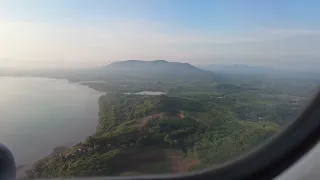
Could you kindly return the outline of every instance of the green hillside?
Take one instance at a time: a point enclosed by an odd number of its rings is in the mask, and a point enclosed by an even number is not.
[[[184,172],[220,163],[247,151],[262,142],[267,138],[279,131],[279,126],[270,122],[252,122],[239,120],[228,107],[216,107],[200,100],[178,97],[172,97],[164,95],[155,96],[128,95],[117,93],[110,93],[101,97],[99,101],[100,107],[100,115],[99,126],[96,133],[82,142],[63,152],[38,161],[28,173],[29,178],[89,176],[121,175],[178,172]]]

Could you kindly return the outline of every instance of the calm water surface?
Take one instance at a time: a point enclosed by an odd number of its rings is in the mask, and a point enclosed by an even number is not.
[[[98,97],[103,94],[93,90],[85,86],[69,83],[65,80],[61,80],[40,78],[26,78],[0,77],[0,143],[4,144],[13,152],[17,164],[31,163],[51,153],[54,148],[60,146],[69,146],[84,140],[86,136],[93,134],[96,130],[98,118]]]

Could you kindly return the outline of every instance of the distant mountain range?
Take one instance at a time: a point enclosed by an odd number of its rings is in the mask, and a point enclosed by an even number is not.
[[[273,73],[277,71],[276,69],[265,67],[259,67],[251,66],[240,64],[227,65],[215,64],[210,64],[208,65],[198,65],[197,67],[201,68],[202,69],[211,71],[215,72],[224,73],[239,73],[254,74],[258,73],[263,74]]]
[[[315,79],[319,80],[320,78],[320,73],[310,70],[300,69],[280,68],[282,67],[276,68],[263,67],[255,66],[251,66],[240,64],[227,65],[215,64],[211,64],[207,65],[199,65],[195,66],[197,67],[204,70],[212,71],[218,74],[242,74],[253,75],[274,76],[290,78],[297,78],[301,79],[302,78],[311,79],[315,80]]]
[[[240,74],[255,75],[257,74],[271,76],[286,76],[292,78],[306,78],[319,79],[320,75],[318,72],[309,71],[301,71],[285,69],[264,67],[243,65],[243,64],[224,65],[220,64],[192,65],[187,63],[171,62],[164,60],[143,61],[141,60],[127,60],[123,61],[118,61],[102,67],[82,69],[62,69],[48,70],[42,69],[30,70],[0,69],[0,76],[27,76],[40,77],[65,78],[73,81],[82,80],[101,80],[107,78],[113,77],[117,78],[122,77],[129,77],[149,80],[166,79],[192,80],[215,81],[221,80],[224,75],[222,74]]]
[[[275,73],[301,73],[308,74],[319,73],[317,72],[319,71],[315,70],[315,67],[311,68],[306,66],[307,65],[301,65],[301,67],[300,68],[292,65],[288,65],[283,67],[278,67],[270,68],[272,67],[255,66],[251,66],[243,64],[232,64],[228,65],[218,64],[205,64],[203,65],[197,65],[195,66],[201,69],[217,72],[230,73],[242,73],[253,74],[260,73],[258,74]]]

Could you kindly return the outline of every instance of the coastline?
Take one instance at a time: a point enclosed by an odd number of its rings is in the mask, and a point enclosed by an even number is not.
[[[86,88],[89,90],[97,96],[97,101],[95,102],[97,105],[98,109],[95,110],[99,113],[99,103],[98,101],[101,96],[104,95],[105,92],[98,91],[92,88],[82,84],[74,82],[69,81],[67,78],[44,77],[32,76],[0,76],[0,79],[7,79],[10,81],[11,77],[13,79],[20,79],[20,78],[25,80],[28,79],[37,79],[41,81],[46,83],[50,83],[58,81],[69,84],[73,86],[85,87]],[[30,162],[24,162],[26,163],[21,162],[17,162],[17,159],[15,159],[16,163],[16,167],[17,179],[21,179],[26,177],[26,171],[32,168],[33,164],[42,159],[46,157],[51,156],[55,149],[59,147],[58,145],[57,147],[53,147],[51,152],[44,156],[40,156]],[[64,145],[63,141],[62,144],[60,144],[69,148],[78,143],[80,142],[76,139],[74,142],[70,142],[68,145]],[[96,127],[93,133],[94,133],[95,133],[97,128],[99,124],[98,125],[99,118],[97,113],[97,118],[93,118],[95,119],[95,125]],[[92,133],[88,134],[86,137],[91,135]],[[82,138],[82,141],[86,139]],[[81,109],[78,110],[81,111]]]

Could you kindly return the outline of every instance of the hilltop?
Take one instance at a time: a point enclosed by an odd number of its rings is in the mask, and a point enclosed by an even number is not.
[[[179,79],[186,79],[184,78],[193,79],[199,79],[216,80],[219,78],[213,72],[202,70],[190,64],[186,63],[175,62],[171,62],[163,60],[146,61],[134,60],[130,60],[126,61],[121,61],[112,63],[99,69],[99,71],[105,75],[113,76],[117,77],[118,76],[123,76],[132,78],[153,79],[164,79],[168,78]]]
[[[124,61],[115,62],[103,67],[101,67],[95,70],[91,70],[86,73],[72,75],[67,77],[69,81],[76,82],[81,82],[96,90],[108,92],[129,92],[152,91],[157,91],[168,92],[173,88],[183,86],[189,86],[189,83],[193,83],[210,84],[210,83],[220,81],[221,78],[213,72],[202,70],[187,63],[174,62],[170,62],[163,60],[148,61],[132,60]]]
[[[177,73],[184,73],[189,72],[198,73],[202,72],[202,70],[193,66],[192,65],[187,63],[173,62],[169,62],[165,60],[144,61],[138,60],[129,60],[125,61],[120,61],[112,63],[106,66],[105,65],[105,70],[112,71],[133,71],[133,72],[137,71],[141,71],[147,73],[155,73],[153,72],[160,73],[166,72]]]

